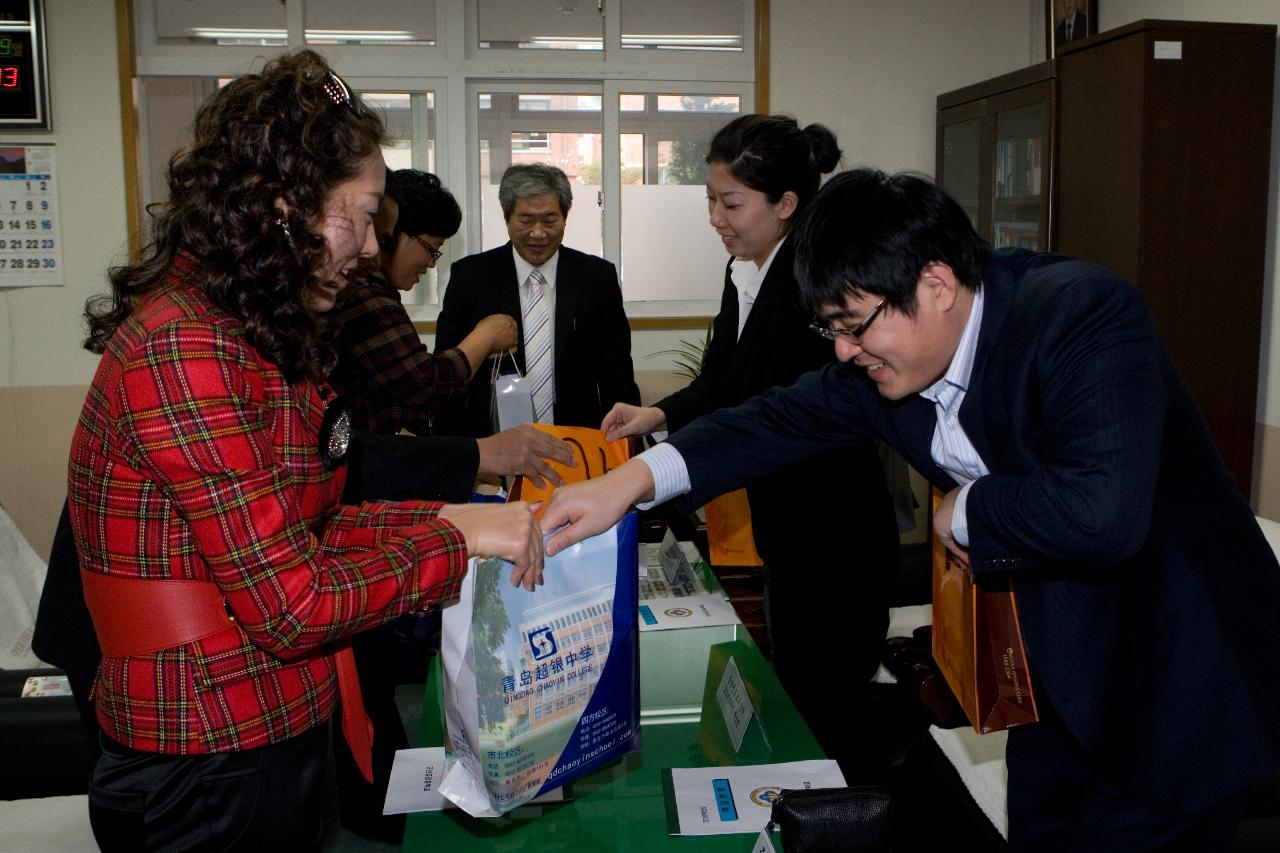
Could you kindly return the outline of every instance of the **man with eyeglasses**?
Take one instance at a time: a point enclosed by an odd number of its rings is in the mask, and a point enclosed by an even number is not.
[[[1202,416],[1176,370],[1140,295],[1116,275],[1085,261],[1016,249],[989,250],[957,203],[925,178],[860,169],[836,177],[818,194],[794,229],[797,279],[820,334],[834,340],[838,363],[734,408],[705,417],[603,478],[556,491],[542,520],[545,530],[568,524],[548,540],[548,555],[604,527],[636,501],[675,498],[692,507],[777,465],[871,434],[881,436],[946,495],[934,518],[934,532],[979,582],[1013,580],[1041,721],[1009,730],[1007,745],[1010,850],[1228,850],[1244,807],[1246,787],[1273,774],[1280,763],[1280,566],[1213,444]],[[832,554],[858,547],[832,530]]]

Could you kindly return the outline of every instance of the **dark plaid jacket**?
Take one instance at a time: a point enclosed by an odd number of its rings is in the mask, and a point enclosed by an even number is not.
[[[465,392],[471,373],[467,358],[457,347],[433,354],[420,339],[396,289],[382,275],[372,272],[345,294],[339,307],[342,326],[339,340],[340,362],[332,381],[352,401],[357,428],[390,435],[405,429],[417,435],[431,435],[430,418],[444,402]]]

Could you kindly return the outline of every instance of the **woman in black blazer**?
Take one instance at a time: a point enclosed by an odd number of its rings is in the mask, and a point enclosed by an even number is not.
[[[828,754],[857,766],[868,752],[864,725],[869,683],[879,663],[888,621],[888,601],[897,568],[898,538],[894,512],[877,452],[870,443],[838,449],[784,468],[747,485],[756,547],[765,562],[765,608],[778,676]],[[708,156],[707,198],[710,222],[731,256],[726,269],[724,294],[700,375],[689,386],[646,408],[617,403],[601,422],[610,439],[665,430],[676,431],[700,415],[740,403],[775,386],[789,386],[802,374],[834,360],[832,345],[808,329],[812,318],[800,305],[787,236],[792,220],[818,189],[821,174],[831,171],[841,158],[833,133],[819,124],[802,129],[790,117],[753,114],[737,118],[714,136]]]

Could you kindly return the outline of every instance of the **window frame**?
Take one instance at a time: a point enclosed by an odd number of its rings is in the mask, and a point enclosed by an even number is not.
[[[741,97],[741,112],[767,110],[769,0],[743,0],[743,49],[739,52],[703,51],[649,51],[621,47],[621,1],[604,2],[604,45],[602,51],[480,49],[475,38],[478,0],[436,0],[436,45],[309,45],[305,43],[304,0],[286,0],[286,45],[277,46],[159,44],[154,30],[155,0],[115,0],[121,20],[121,67],[135,85],[132,94],[121,97],[125,123],[136,134],[125,151],[137,167],[131,215],[131,247],[142,245],[142,218],[137,195],[147,163],[137,133],[139,78],[162,76],[209,77],[235,76],[261,66],[262,60],[303,46],[318,50],[332,62],[356,90],[415,94],[435,93],[435,172],[465,200],[463,229],[450,241],[453,260],[480,249],[479,166],[477,88],[600,94],[602,99],[603,254],[618,266],[621,262],[620,94],[721,94]],[[701,328],[718,309],[718,301],[628,301],[627,314],[648,328]],[[426,169],[425,146],[417,136],[426,126],[414,123],[413,167]],[[409,305],[414,320],[433,321],[439,305]],[[447,288],[447,263],[440,275]]]

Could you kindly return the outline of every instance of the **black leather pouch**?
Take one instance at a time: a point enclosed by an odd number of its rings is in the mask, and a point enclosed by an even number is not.
[[[783,853],[821,853],[889,851],[891,831],[891,799],[887,789],[875,786],[858,786],[845,788],[783,790],[772,806],[771,822],[780,828]]]

